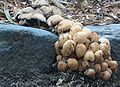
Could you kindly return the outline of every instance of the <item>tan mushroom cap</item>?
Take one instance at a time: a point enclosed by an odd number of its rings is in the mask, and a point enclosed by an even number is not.
[[[31,7],[25,7],[27,8],[23,8],[21,11],[21,13],[28,13],[36,11]]]
[[[96,32],[92,32],[91,39],[91,41],[98,42],[99,38],[100,38],[98,34]]]
[[[85,32],[78,32],[73,35],[73,40],[78,43],[83,43],[87,42],[87,33]]]
[[[57,15],[50,16],[47,20],[47,22],[49,26],[53,26],[59,23],[61,21],[65,19],[61,16],[56,14]]]
[[[83,60],[87,61],[91,61],[91,62],[95,61],[95,57],[93,52],[91,50],[87,50],[89,51],[86,51],[85,56],[84,54]]]
[[[106,62],[102,62],[104,63],[101,63],[101,69],[102,71],[106,71],[108,67],[108,64]]]
[[[83,28],[83,31],[87,33],[89,39],[90,38],[92,37],[92,33],[91,29],[87,28]]]
[[[62,13],[60,9],[61,8],[59,8],[55,6],[49,6],[52,8],[53,14],[62,15]]]
[[[79,25],[72,25],[71,30],[70,28],[70,33],[72,36],[76,33],[80,31],[82,31],[82,27]]]
[[[106,38],[102,37],[98,39],[100,40],[99,41],[102,43],[107,45],[110,51],[111,48],[110,45],[110,41]]]
[[[106,71],[105,72],[104,70],[102,79],[104,80],[108,80],[112,77],[111,76],[110,72]]]
[[[29,12],[31,13],[24,13],[19,15],[18,18],[19,19],[31,19],[31,17],[36,13],[32,12]]]
[[[75,51],[78,58],[82,58],[84,55],[87,49],[85,45],[83,44],[77,44],[76,49]]]
[[[59,71],[64,72],[67,70],[67,63],[66,63],[63,61],[59,61],[57,67]]]
[[[95,70],[91,69],[87,69],[84,73],[85,75],[91,78],[94,78],[95,76],[95,72],[96,74]]]
[[[105,56],[109,56],[109,49],[108,45],[107,45],[103,43],[101,43],[100,46],[100,50],[102,50]]]
[[[97,50],[99,51],[96,51],[94,55],[95,55],[95,61],[98,63],[102,62],[103,58],[103,54],[102,50]]]
[[[70,30],[70,29],[72,26],[74,22],[66,19],[63,20],[59,22],[61,23],[58,24],[58,28],[57,29],[58,33],[62,33],[68,30]]]
[[[57,61],[57,63],[61,61],[62,61],[63,58],[62,55],[57,55],[56,59]]]
[[[56,54],[60,55],[61,53],[61,47],[59,41],[55,42],[54,48],[55,47]]]
[[[78,69],[78,65],[79,65],[77,60],[73,58],[69,58],[67,61],[68,66],[70,69],[71,70],[77,70]]]
[[[74,44],[69,42],[70,41],[66,41],[63,45],[63,47],[61,51],[62,55],[65,57],[71,55],[75,50]]]
[[[36,13],[30,18],[41,20],[39,21],[46,22],[46,18],[40,13]]]
[[[59,36],[59,42],[61,47],[63,47],[63,45],[67,40],[71,40],[72,38],[72,36],[68,33],[66,33]]]
[[[90,65],[88,61],[83,61],[82,64],[82,69],[85,70],[91,67],[90,66]]]
[[[115,71],[117,69],[118,65],[117,61],[109,61],[108,65],[111,70]]]
[[[101,67],[100,64],[95,64],[95,71],[99,73],[101,71]]]
[[[48,14],[52,13],[52,8],[49,6],[43,6],[39,9],[41,9],[45,15]]]
[[[96,42],[94,42],[90,44],[89,49],[93,51],[94,53],[99,50],[100,47],[98,43]]]

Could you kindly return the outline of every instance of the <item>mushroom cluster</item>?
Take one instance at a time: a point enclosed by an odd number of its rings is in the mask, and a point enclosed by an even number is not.
[[[58,7],[52,4],[45,0],[36,0],[36,1],[32,3],[32,7],[20,8],[21,9],[13,8],[14,13],[14,17],[16,20],[20,25],[31,26],[38,27],[44,29],[50,28],[49,27],[49,25],[47,23],[48,16],[49,18],[50,16],[55,14],[60,15],[62,15],[61,9]]]
[[[58,15],[54,15],[50,17],[49,17],[47,21],[50,26],[55,26],[56,33],[57,31],[59,35],[59,39],[55,44],[55,48],[57,56],[56,57],[57,63],[57,67],[59,71],[64,72],[67,70],[77,71],[75,70],[77,70],[81,72],[88,77],[93,78],[100,78],[104,80],[108,80],[110,79],[113,72],[117,70],[118,65],[117,61],[116,61],[111,58],[110,49],[111,51],[110,45],[110,41],[106,38],[100,37],[96,32],[92,32],[89,28],[85,28],[81,23],[75,22],[64,18]]]

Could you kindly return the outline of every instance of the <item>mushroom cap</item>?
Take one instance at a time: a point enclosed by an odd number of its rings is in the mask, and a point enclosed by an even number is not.
[[[61,51],[61,53],[62,53],[64,57],[71,55],[75,50],[75,48],[72,42],[71,44],[69,41],[66,41],[63,45],[63,47]]]
[[[82,44],[77,44],[76,49],[75,51],[78,58],[79,58],[83,57],[87,49],[85,45],[81,43]]]
[[[100,72],[101,71],[101,67],[100,64],[95,64],[95,70],[96,72]]]
[[[99,51],[96,51],[94,55],[95,55],[95,61],[98,63],[102,62],[103,57],[103,53],[102,50],[97,50]]]
[[[117,69],[118,65],[117,61],[112,61],[114,60],[110,61],[109,61],[108,65],[111,70],[115,71]]]
[[[63,33],[69,30],[70,30],[70,29],[72,26],[74,22],[66,19],[65,19],[61,21],[60,21],[57,27],[58,27],[58,31],[57,29],[58,33]]]
[[[31,19],[31,17],[36,13],[33,12],[29,12],[31,13],[23,13],[22,15],[22,13],[16,18],[21,19]]]
[[[61,47],[59,41],[55,42],[54,48],[55,47],[56,54],[60,55],[61,53]]]
[[[101,43],[100,46],[100,50],[102,50],[104,54],[104,56],[107,56],[108,58],[109,54],[109,49],[108,45],[107,45],[103,43]]]
[[[44,15],[44,12],[39,8],[38,7],[35,11],[35,13],[39,13]]]
[[[32,19],[36,19],[43,22],[46,22],[46,18],[40,13],[36,13],[30,18]]]
[[[94,69],[87,69],[84,73],[85,75],[91,78],[94,78],[95,77],[95,73],[96,73]]]
[[[102,79],[105,80],[109,80],[111,76],[109,72],[108,71],[104,71],[103,74],[103,75]]]
[[[91,50],[87,50],[89,51],[86,51],[85,56],[84,54],[83,60],[87,61],[91,61],[91,62],[95,61],[95,57],[93,52]]]
[[[45,15],[48,14],[52,13],[52,8],[49,6],[43,6],[39,9],[41,9]]]
[[[98,34],[96,32],[92,32],[91,39],[90,37],[91,41],[96,42],[98,42],[99,38],[100,38]]]
[[[59,36],[59,42],[61,47],[63,47],[63,45],[67,40],[71,40],[72,38],[70,34],[68,33],[66,33]]]
[[[90,65],[88,61],[83,61],[82,64],[82,69],[85,70],[91,67],[90,66]]]
[[[102,71],[106,71],[108,67],[108,64],[106,62],[102,62],[104,63],[101,63],[101,69]]]
[[[67,61],[68,66],[70,69],[71,70],[77,70],[78,69],[78,65],[79,65],[77,60],[73,58],[69,58]]]
[[[89,49],[93,51],[94,53],[99,50],[99,44],[96,42],[94,42],[90,44]]]
[[[62,61],[58,62],[58,63],[57,67],[59,71],[64,72],[67,70],[67,63],[63,62],[65,61]]]
[[[92,33],[91,29],[87,28],[83,28],[83,31],[87,33],[89,39],[90,38],[92,37]]]
[[[69,43],[73,45],[75,49],[76,45],[76,42],[72,40],[67,40],[66,43]]]
[[[83,43],[87,42],[87,33],[85,32],[78,32],[73,35],[73,40],[78,43]]]
[[[62,16],[55,14],[56,15],[50,16],[47,20],[47,22],[49,26],[53,26],[57,24],[64,19]]]
[[[62,61],[63,58],[62,55],[57,55],[56,59],[58,63],[59,62]]]
[[[60,9],[61,8],[59,8],[55,6],[49,6],[52,8],[53,14],[63,15],[62,14],[62,13]]]
[[[106,38],[102,37],[98,39],[100,40],[99,41],[104,44],[108,45],[110,51],[111,48],[110,45],[110,41]]]
[[[110,74],[111,76],[112,74],[112,70],[109,68],[107,68],[106,72],[107,70]]]
[[[89,46],[91,42],[90,39],[86,39],[88,40],[83,44],[85,45],[88,50],[89,48]]]
[[[23,8],[21,11],[21,13],[28,13],[36,11],[31,7],[25,7],[27,8]]]
[[[82,27],[79,25],[73,25],[70,30],[70,33],[72,36],[76,33],[80,31],[82,31]]]
[[[75,22],[73,24],[73,26],[76,25],[82,26],[81,27],[83,30],[83,25],[79,22]]]

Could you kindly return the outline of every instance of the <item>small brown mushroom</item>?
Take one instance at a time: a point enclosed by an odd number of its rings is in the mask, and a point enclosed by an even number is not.
[[[88,50],[90,43],[91,43],[89,39],[87,39],[87,40],[84,44]]]
[[[59,36],[59,42],[61,47],[63,47],[63,45],[67,40],[71,40],[72,38],[72,36],[68,33],[66,33]]]
[[[87,42],[87,33],[85,32],[78,32],[73,35],[73,40],[78,43],[83,43]]]
[[[40,8],[45,15],[52,13],[52,8],[49,6],[43,6]]]
[[[82,26],[81,27],[83,30],[83,25],[79,22],[74,22],[73,26],[76,25]]]
[[[62,61],[63,58],[62,55],[57,55],[56,59],[57,61],[57,63],[61,61]]]
[[[102,50],[99,50],[95,52],[95,59],[97,60],[94,60],[98,63],[102,62],[103,60],[103,54]]]
[[[91,67],[90,66],[90,65],[88,61],[83,61],[82,64],[82,69],[85,70]]]
[[[89,49],[93,51],[94,53],[99,50],[99,44],[96,42],[94,42],[90,44]]]
[[[109,80],[111,77],[110,73],[108,71],[104,71],[103,74],[103,75],[102,79],[105,80]]]
[[[110,51],[111,48],[110,45],[110,41],[106,38],[99,38],[99,41],[104,44],[108,45]]]
[[[78,58],[79,58],[83,57],[86,51],[86,46],[83,44],[77,44],[76,49],[75,51]]]
[[[92,36],[92,31],[88,28],[83,28],[83,31],[87,33],[88,37],[86,38],[91,38]]]
[[[84,73],[85,75],[91,78],[94,78],[95,77],[95,73],[96,73],[94,69],[87,69]]]
[[[57,15],[50,16],[47,21],[48,25],[50,26],[54,26],[64,19],[62,16],[55,14]]]
[[[67,61],[68,66],[70,69],[71,70],[77,70],[78,69],[78,65],[79,65],[77,60],[73,58],[69,58]]]
[[[56,44],[54,45],[55,47],[56,54],[59,54],[57,55],[61,54],[61,50],[60,43],[58,41],[54,43]]]
[[[98,42],[99,38],[99,36],[96,32],[92,32],[91,39],[90,37],[91,41],[96,42]]]
[[[25,7],[27,8],[23,8],[21,11],[21,13],[28,13],[36,11],[31,7]]]
[[[93,52],[90,50],[88,50],[85,54],[83,58],[83,60],[87,60],[86,61],[88,60],[93,62],[94,60],[95,62],[95,57]]]
[[[112,70],[109,68],[107,68],[106,72],[107,70],[110,74],[111,76],[112,74]]]
[[[64,72],[67,70],[67,63],[63,62],[65,61],[62,61],[58,62],[58,63],[57,67],[59,71]]]
[[[100,50],[102,50],[104,54],[105,57],[108,57],[109,55],[109,49],[108,45],[101,43],[100,46]]]
[[[64,57],[70,56],[75,50],[74,44],[69,41],[66,41],[63,45],[63,49],[61,50],[61,54],[62,53]]]
[[[104,63],[101,63],[101,69],[102,71],[106,71],[108,67],[108,64],[106,62],[102,62]]]
[[[99,73],[101,71],[101,67],[100,64],[95,64],[95,71]]]
[[[82,27],[78,25],[73,25],[70,30],[71,37],[72,36],[76,33],[80,31],[82,31]]]
[[[55,6],[51,6],[53,13],[53,14],[62,15],[62,13],[60,9],[61,8],[59,8]]]
[[[108,65],[111,70],[115,71],[117,69],[118,65],[117,61],[109,61]]]
[[[65,19],[61,21],[60,21],[58,25],[57,31],[59,32],[57,33],[63,33],[69,31],[72,26],[74,22],[66,19]]]

